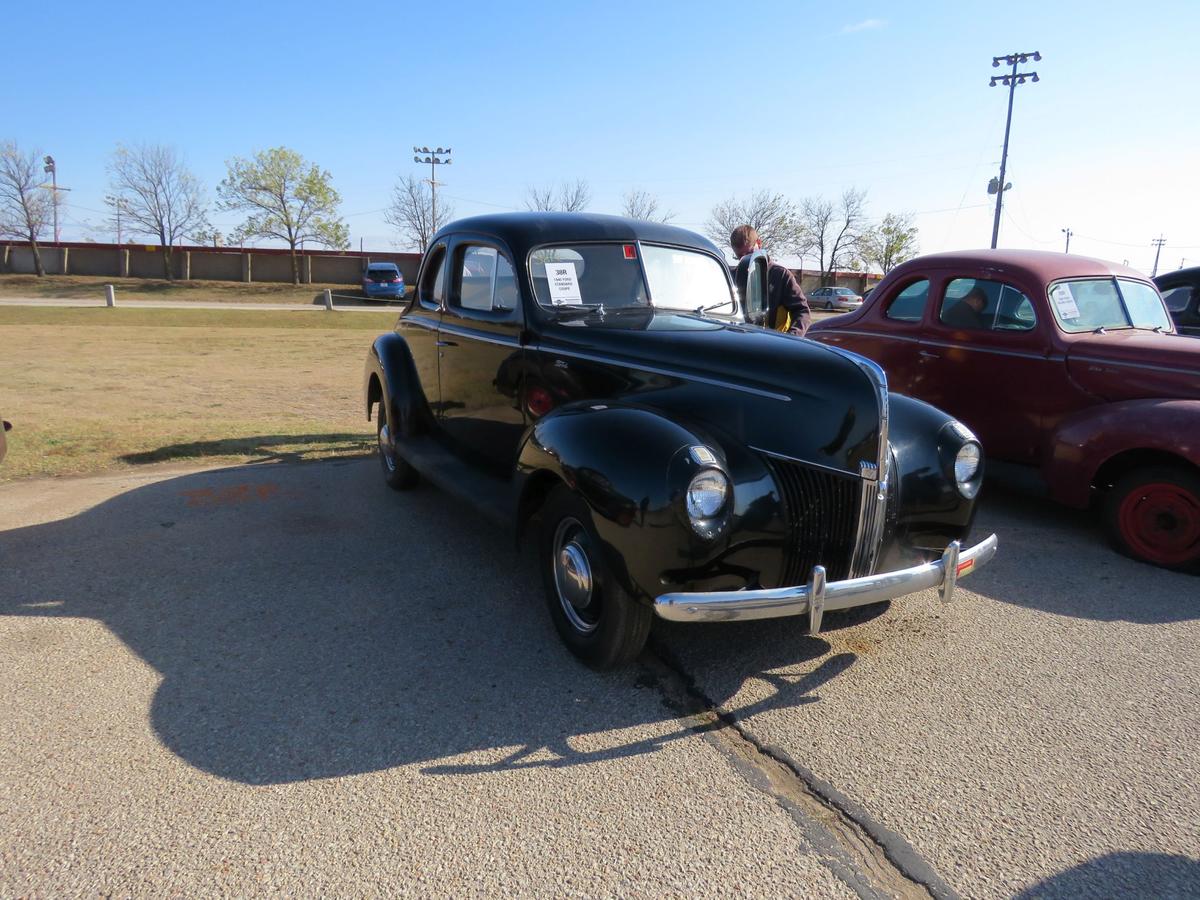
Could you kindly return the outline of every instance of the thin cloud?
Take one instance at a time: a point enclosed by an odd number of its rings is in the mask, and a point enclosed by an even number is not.
[[[844,26],[841,30],[840,34],[849,34],[867,30],[882,28],[887,24],[886,20],[870,18],[857,23]]]

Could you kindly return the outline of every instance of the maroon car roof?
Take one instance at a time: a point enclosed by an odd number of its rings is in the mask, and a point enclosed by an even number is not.
[[[1126,266],[1100,259],[1054,252],[1030,250],[1001,250],[981,249],[938,253],[922,256],[896,267],[890,275],[902,274],[911,270],[970,267],[1017,273],[1046,282],[1065,277],[1094,276],[1126,276],[1149,282],[1149,277]]]

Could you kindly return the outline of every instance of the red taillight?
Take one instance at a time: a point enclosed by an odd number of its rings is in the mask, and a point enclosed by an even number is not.
[[[390,283],[401,283],[403,279],[398,276],[391,279]]]

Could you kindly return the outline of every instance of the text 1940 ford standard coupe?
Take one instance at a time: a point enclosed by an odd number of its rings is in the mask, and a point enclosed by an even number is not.
[[[767,263],[761,254],[744,261],[745,289],[740,296],[718,251],[708,240],[676,227],[586,214],[508,214],[459,220],[435,235],[421,263],[415,295],[392,331],[375,339],[364,368],[367,415],[375,411],[383,474],[391,488],[408,488],[421,475],[476,504],[518,532],[532,525],[552,620],[569,649],[596,668],[625,664],[643,648],[654,615],[677,621],[735,620],[808,614],[811,632],[819,632],[824,611],[874,603],[936,586],[948,601],[958,579],[993,557],[996,537],[963,549],[982,475],[982,448],[966,427],[927,404],[888,392],[883,370],[863,357],[748,324],[763,316]]]

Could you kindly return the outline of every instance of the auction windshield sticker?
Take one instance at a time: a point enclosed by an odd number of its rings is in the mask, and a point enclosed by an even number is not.
[[[577,277],[575,264],[571,262],[547,262],[545,266],[551,300],[553,305],[562,305],[566,304],[579,305],[583,303]]]
[[[1061,317],[1068,320],[1072,320],[1080,318],[1080,312],[1068,285],[1059,284],[1054,286],[1051,292],[1051,296]]]

